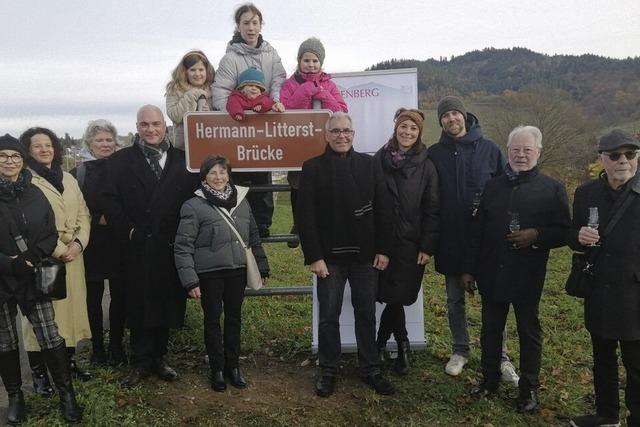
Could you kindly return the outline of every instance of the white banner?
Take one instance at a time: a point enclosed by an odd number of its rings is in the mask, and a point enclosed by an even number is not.
[[[393,120],[396,110],[401,107],[410,108],[418,108],[417,68],[401,69],[332,74],[333,79],[340,90],[343,97],[348,106],[349,112],[353,120],[353,125],[356,132],[354,139],[354,149],[359,152],[374,153],[387,142],[393,131]]]
[[[354,139],[354,149],[359,152],[374,153],[387,142],[393,132],[393,120],[396,110],[401,107],[410,108],[417,108],[417,69],[404,69],[332,74],[334,80],[338,86],[347,104],[356,132]],[[421,290],[416,301],[413,305],[405,307],[406,323],[409,340],[413,349],[419,349],[427,347],[424,332],[423,294]],[[355,337],[353,309],[351,305],[350,286],[346,283],[340,320],[342,352],[355,352],[357,348]],[[314,275],[313,306],[313,332],[312,351],[317,353],[318,343],[318,303],[316,293],[316,278]],[[384,304],[377,304],[377,322],[378,322]],[[389,341],[389,348],[395,348],[395,342]]]

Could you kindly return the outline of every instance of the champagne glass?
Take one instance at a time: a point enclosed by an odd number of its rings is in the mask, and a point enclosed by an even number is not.
[[[599,216],[598,207],[589,207],[588,210],[589,214],[588,215],[588,220],[587,227],[597,230],[599,226]],[[589,246],[598,246],[598,245],[597,241],[596,243],[589,244]]]

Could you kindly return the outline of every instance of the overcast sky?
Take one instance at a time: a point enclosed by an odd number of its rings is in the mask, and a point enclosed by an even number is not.
[[[79,138],[88,120],[102,117],[113,121],[122,135],[134,130],[136,109],[142,104],[151,103],[164,107],[164,89],[171,71],[185,52],[193,48],[203,49],[216,67],[233,32],[233,12],[240,2],[212,0],[171,1],[161,0],[115,0],[99,1],[77,0],[32,0],[23,2],[0,0],[0,121],[0,132],[18,135],[30,125],[49,126],[61,136],[66,132]],[[525,47],[540,53],[577,55],[589,53],[617,58],[640,56],[640,0],[537,0],[533,1],[481,0],[472,2],[419,0],[317,1],[262,0],[254,3],[262,10],[265,21],[262,34],[278,51],[289,74],[295,70],[297,49],[301,41],[311,36],[319,36],[326,48],[325,72],[360,71],[380,61],[393,58],[427,59],[462,55],[468,51],[492,47],[498,48]]]

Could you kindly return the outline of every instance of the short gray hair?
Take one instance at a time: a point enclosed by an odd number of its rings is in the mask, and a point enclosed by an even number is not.
[[[538,127],[527,125],[519,125],[511,131],[508,137],[507,147],[509,147],[511,143],[513,138],[518,135],[523,133],[527,133],[533,136],[537,149],[542,149],[542,133]]]
[[[110,133],[113,137],[118,146],[118,136],[116,127],[109,121],[104,119],[96,119],[89,122],[85,131],[83,135],[83,141],[87,148],[92,141],[99,132],[106,132]]]
[[[350,115],[347,113],[341,111],[337,111],[332,114],[325,124],[325,130],[327,130],[328,131],[331,127],[331,123],[335,120],[337,120],[343,118],[348,120],[350,124],[350,126],[353,126],[353,121]]]

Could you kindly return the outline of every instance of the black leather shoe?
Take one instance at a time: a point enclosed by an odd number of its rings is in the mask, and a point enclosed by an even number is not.
[[[517,411],[521,413],[530,413],[534,412],[538,409],[539,405],[536,390],[528,390],[524,391],[520,390],[519,395],[517,399]]]
[[[221,392],[225,391],[227,387],[224,376],[222,371],[212,371],[211,375],[210,376],[211,387],[214,391]]]
[[[160,358],[155,360],[153,365],[153,369],[157,376],[161,379],[168,382],[177,380],[178,376],[177,372],[165,362],[163,358]]]
[[[22,391],[18,391],[18,392],[10,394],[8,396],[7,421],[9,425],[14,425],[23,423],[26,419],[26,407]]]
[[[124,387],[130,388],[137,385],[145,378],[150,374],[146,369],[139,367],[134,367],[129,373],[128,375],[124,377],[121,381],[121,385]]]
[[[397,357],[395,361],[394,368],[395,372],[403,376],[407,375],[409,371],[410,365],[409,357],[410,349],[409,340],[401,341],[397,342],[398,348],[398,352]]]
[[[379,372],[375,374],[369,375],[363,378],[363,381],[373,389],[377,394],[384,395],[393,395],[395,392],[395,390],[391,383],[384,378]]]
[[[246,381],[242,375],[240,369],[237,367],[224,371],[229,380],[229,383],[236,388],[243,389],[247,387]]]
[[[317,396],[324,397],[329,397],[334,392],[335,384],[335,376],[333,375],[321,374],[317,380],[315,384],[315,392]]]
[[[492,398],[497,395],[498,389],[498,385],[490,384],[486,382],[482,382],[477,386],[473,387],[470,391],[470,396],[475,399],[486,398]]]

